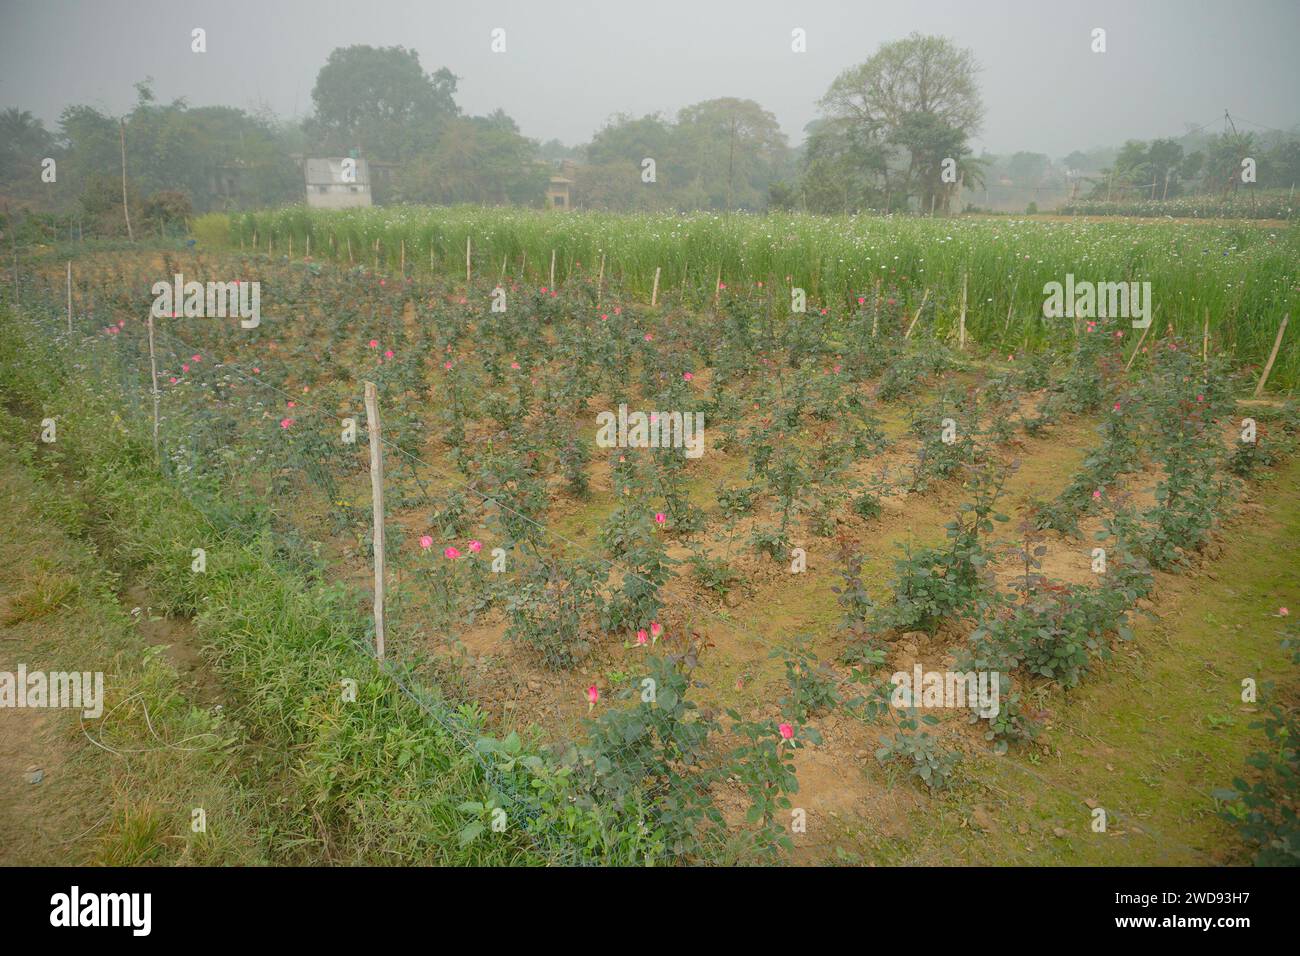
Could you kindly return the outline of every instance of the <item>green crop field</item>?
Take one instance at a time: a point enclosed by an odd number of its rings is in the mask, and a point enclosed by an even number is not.
[[[1281,318],[1300,303],[1300,230],[1239,225],[975,219],[716,215],[556,214],[518,209],[393,207],[334,212],[293,208],[239,215],[226,227],[222,216],[206,233],[235,247],[305,254],[347,262],[424,271],[464,277],[468,242],[472,275],[485,280],[505,274],[545,285],[552,277],[560,284],[576,276],[596,279],[603,259],[606,278],[620,278],[629,290],[649,298],[657,269],[662,292],[685,290],[711,297],[714,284],[766,284],[783,297],[790,286],[803,288],[811,299],[838,308],[875,295],[877,286],[915,307],[925,295],[944,334],[955,329],[965,280],[968,298],[967,329],[974,340],[1002,350],[1072,332],[1070,324],[1044,325],[1044,285],[1074,277],[1091,282],[1150,282],[1155,323],[1199,339],[1207,317],[1215,343],[1244,365],[1264,364]],[[1300,348],[1283,351],[1273,372],[1277,384],[1294,385],[1300,372]]]

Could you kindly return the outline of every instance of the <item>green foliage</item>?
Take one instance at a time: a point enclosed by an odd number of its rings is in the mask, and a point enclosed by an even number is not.
[[[1233,788],[1216,790],[1213,795],[1222,805],[1219,812],[1255,850],[1254,863],[1258,866],[1295,866],[1300,864],[1300,820],[1297,816],[1297,800],[1300,793],[1300,753],[1295,742],[1300,738],[1300,716],[1275,695],[1271,686],[1264,686],[1265,712],[1262,720],[1251,723],[1251,729],[1263,729],[1267,747],[1248,756],[1247,764],[1256,771],[1252,782],[1239,777],[1233,779]],[[1281,646],[1293,651],[1292,664],[1300,663],[1300,636],[1294,626],[1289,626]]]

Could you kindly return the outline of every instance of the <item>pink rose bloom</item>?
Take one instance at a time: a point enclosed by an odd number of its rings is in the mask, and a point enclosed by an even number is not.
[[[783,739],[789,740],[793,738],[794,734],[792,726],[787,723],[781,723],[778,728],[780,735]]]
[[[454,547],[449,546],[444,551],[444,557],[450,560],[458,559],[462,554]]]
[[[589,705],[594,705],[599,699],[599,691],[596,685],[591,685],[586,689],[586,694]]]
[[[682,374],[685,381],[693,381],[693,373],[689,372],[686,372]]]
[[[663,525],[666,521],[666,515],[663,513],[656,513],[654,517],[655,523]]]
[[[385,358],[391,359],[394,358],[394,352],[391,350],[386,350],[384,354]]]
[[[378,347],[378,341],[373,339],[368,342],[368,347],[373,349]]]
[[[285,417],[287,418],[282,419],[279,424],[282,429],[287,429],[294,424],[294,419]]]
[[[429,535],[422,535],[419,540],[419,545],[423,550],[427,550],[431,548],[433,543],[433,538]]]
[[[515,370],[519,370],[521,368],[520,364],[516,361],[511,363],[511,369]]]
[[[662,625],[657,622],[652,622],[650,628],[651,633],[656,639],[661,636],[663,630]]]
[[[648,635],[646,629],[638,629],[636,636],[636,642],[638,646],[644,646],[648,641]]]
[[[1094,500],[1100,500],[1102,494],[1100,490],[1094,490],[1092,496]]]
[[[476,540],[471,540],[468,544],[469,551],[473,553],[479,553],[482,549],[482,543]]]

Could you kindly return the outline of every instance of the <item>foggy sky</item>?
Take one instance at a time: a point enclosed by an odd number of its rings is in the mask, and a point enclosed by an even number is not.
[[[997,153],[1028,150],[1061,157],[1070,151],[1184,132],[1188,123],[1222,131],[1225,107],[1241,129],[1288,128],[1300,120],[1300,3],[1295,0],[1129,0],[1067,3],[1056,0],[947,0],[872,2],[745,0],[318,0],[0,0],[0,106],[28,108],[53,128],[63,106],[83,102],[120,115],[134,102],[133,83],[152,75],[158,100],[186,97],[190,104],[269,108],[283,118],[309,114],[314,78],[333,48],[358,43],[414,47],[427,73],[445,65],[460,78],[457,100],[466,113],[483,114],[501,106],[529,137],[581,144],[613,113],[675,112],[683,105],[723,95],[754,99],[775,114],[794,146],[835,74],[912,31],[945,35],[975,53],[987,119],[972,145]],[[1108,52],[1092,54],[1089,35],[1094,26],[1107,29]],[[190,30],[207,29],[208,53],[190,52]],[[506,28],[508,52],[490,53],[490,30]],[[790,30],[807,30],[808,53],[791,53]]]

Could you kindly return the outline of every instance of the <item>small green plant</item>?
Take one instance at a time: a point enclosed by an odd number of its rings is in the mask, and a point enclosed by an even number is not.
[[[898,733],[884,739],[884,744],[875,751],[876,759],[883,765],[897,760],[907,766],[910,774],[916,777],[932,791],[946,790],[954,782],[954,772],[960,760],[960,755],[954,751],[946,748],[930,733],[920,729],[914,709],[909,709],[908,714],[899,721]],[[919,718],[920,723],[935,725],[939,720],[931,714]]]

